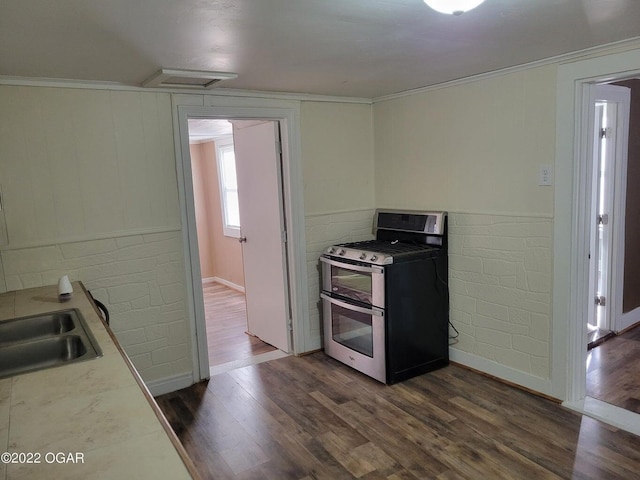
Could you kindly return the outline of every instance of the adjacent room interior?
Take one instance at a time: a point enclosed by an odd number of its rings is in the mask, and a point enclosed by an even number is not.
[[[593,280],[590,297],[594,300],[589,313],[588,330],[587,382],[586,391],[588,396],[636,413],[640,413],[640,404],[637,393],[640,387],[636,379],[640,363],[640,290],[636,281],[640,274],[640,255],[635,247],[640,240],[640,228],[635,219],[640,209],[640,195],[635,187],[640,181],[640,139],[636,133],[640,127],[640,79],[630,79],[596,87],[593,159],[593,218],[591,251],[597,260],[591,264]]]
[[[232,124],[227,120],[213,119],[189,120],[189,134],[194,201],[196,216],[198,244],[209,357],[209,363],[212,368],[227,364],[227,368],[250,361],[252,357],[277,350],[248,332],[242,245],[239,241],[240,215],[238,200]]]

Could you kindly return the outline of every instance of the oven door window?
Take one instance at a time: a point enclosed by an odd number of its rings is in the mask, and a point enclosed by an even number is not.
[[[346,347],[369,357],[373,357],[373,334],[372,315],[347,309],[336,305],[332,305],[331,310],[331,334],[334,341],[341,344]]]
[[[336,266],[331,266],[331,285],[332,293],[348,298],[368,304],[372,304],[372,273],[360,272]]]

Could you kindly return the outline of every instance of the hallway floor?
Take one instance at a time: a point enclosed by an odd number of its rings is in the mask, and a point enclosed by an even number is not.
[[[640,414],[640,355],[640,325],[620,335],[612,338],[589,351],[587,366],[587,395],[615,406]]]
[[[244,294],[219,283],[212,283],[203,286],[205,312],[207,327],[207,337],[209,357],[209,365],[214,366],[242,360],[276,350],[276,348],[262,341],[258,338],[246,333],[247,327],[246,306]]]

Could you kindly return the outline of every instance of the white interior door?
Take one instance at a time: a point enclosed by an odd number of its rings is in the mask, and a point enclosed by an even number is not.
[[[243,246],[243,256],[247,310],[248,332],[253,335],[285,352],[290,352],[290,341],[285,233],[282,202],[279,122],[273,121],[233,121],[233,131],[239,202],[241,239]]]
[[[593,245],[592,250],[595,293],[593,296],[595,305],[595,316],[589,320],[592,327],[605,331],[611,330],[610,319],[611,304],[610,293],[611,280],[610,276],[611,268],[611,224],[613,209],[615,144],[613,140],[615,131],[616,105],[600,101],[596,102],[594,164],[593,184],[595,213],[592,217],[593,225]]]
[[[592,220],[590,300],[594,302],[590,309],[589,321],[590,327],[606,331],[610,330],[619,331],[621,326],[624,259],[624,235],[628,130],[629,88],[611,85],[600,85],[595,87],[593,146]]]

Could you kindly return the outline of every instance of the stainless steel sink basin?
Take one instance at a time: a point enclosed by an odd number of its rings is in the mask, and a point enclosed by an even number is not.
[[[19,374],[96,358],[102,356],[102,352],[80,312],[76,308],[54,312],[8,320],[0,321],[0,378],[12,376]]]
[[[75,360],[84,355],[87,351],[80,337],[76,335],[65,335],[63,336],[53,337],[31,342],[22,343],[0,348],[0,370],[6,376],[54,366]]]
[[[64,312],[56,312],[35,316],[2,321],[0,323],[0,346],[9,345],[18,342],[58,335],[71,331],[76,327],[72,316],[72,312],[62,311]]]

